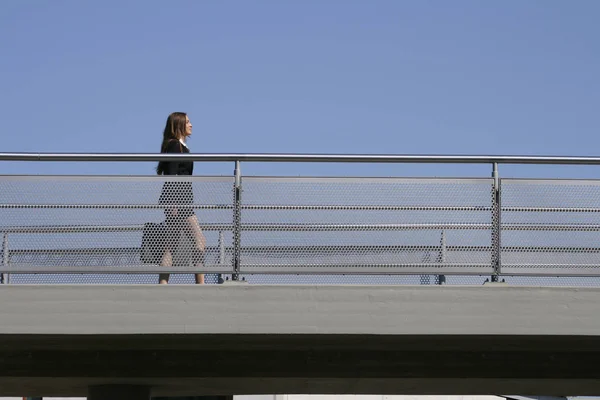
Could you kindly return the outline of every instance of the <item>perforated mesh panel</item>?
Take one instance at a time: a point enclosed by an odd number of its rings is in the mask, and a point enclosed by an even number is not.
[[[600,275],[600,182],[587,180],[546,180],[502,179],[502,274],[524,274],[558,276],[563,275]]]
[[[493,270],[493,187],[491,179],[243,177],[241,204],[240,277],[253,284],[339,284],[480,285],[489,280]],[[233,267],[234,177],[12,176],[0,177],[0,230],[3,240],[1,256],[3,268],[11,269],[10,283],[156,283],[159,272],[171,272],[171,283],[194,283],[192,272],[205,271],[207,283],[216,283],[221,274],[230,279]],[[503,179],[501,191],[501,279],[512,285],[557,286],[600,286],[600,181]],[[145,224],[165,222],[165,209],[194,211],[206,242],[204,251],[198,251],[188,215],[168,220],[168,230],[141,250]],[[166,248],[173,257],[165,259]]]
[[[157,282],[156,275],[137,275],[136,272],[160,272],[171,269],[174,273],[184,271],[231,272],[232,222],[232,199],[233,177],[177,177],[23,176],[0,177],[0,228],[5,238],[3,248],[8,248],[4,261],[13,271],[38,272],[42,275],[11,274],[11,283],[28,282],[62,283],[73,282]],[[147,245],[141,250],[142,238],[148,223],[157,224],[156,235],[147,236]],[[94,275],[89,272],[119,273],[110,275]],[[189,275],[173,281],[189,280]]]
[[[491,274],[491,179],[339,178],[265,178],[245,177],[243,181],[242,214],[242,240],[241,273],[326,273],[399,274],[440,273]]]

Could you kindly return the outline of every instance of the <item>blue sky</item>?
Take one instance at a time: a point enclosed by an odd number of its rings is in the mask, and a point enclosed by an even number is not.
[[[7,0],[0,2],[0,108],[2,152],[105,152],[158,153],[164,120],[171,111],[187,111],[195,127],[190,147],[195,153],[349,153],[372,154],[475,154],[599,156],[600,62],[599,1],[509,0],[501,1],[447,0],[301,0],[208,1],[192,0],[108,0],[89,2],[77,0]],[[482,166],[247,164],[243,166],[245,174],[283,174],[489,176],[490,167]],[[502,166],[501,173],[510,176],[566,176],[599,177],[598,168]],[[153,163],[82,163],[74,172],[100,174],[153,174]],[[73,163],[2,163],[0,173],[73,173]],[[231,174],[231,164],[196,164],[195,174]]]

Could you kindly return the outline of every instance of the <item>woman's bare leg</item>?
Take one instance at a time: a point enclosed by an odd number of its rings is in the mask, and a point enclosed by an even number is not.
[[[172,255],[170,250],[166,250],[164,254],[163,255],[160,265],[162,266],[166,266],[171,267],[172,265],[173,260],[172,259]],[[168,284],[170,274],[159,274],[159,284]]]
[[[174,234],[174,230],[176,230],[176,226],[174,229],[172,222],[177,215],[178,211],[176,208],[169,208],[165,210],[165,216],[167,223],[167,228],[165,233],[168,237],[163,238],[165,247],[163,255],[159,266],[173,267],[173,256],[169,245],[167,245],[171,238]],[[159,284],[168,284],[170,274],[159,274]]]
[[[189,216],[187,219],[189,231],[191,234],[192,239],[193,237],[195,251],[199,253],[204,253],[206,244],[206,240],[204,235],[200,227],[199,222],[196,215]],[[195,284],[204,284],[204,274],[195,274]],[[199,267],[203,265],[203,261],[199,261],[196,266]]]

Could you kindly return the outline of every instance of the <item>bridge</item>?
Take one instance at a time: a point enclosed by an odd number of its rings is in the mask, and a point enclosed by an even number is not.
[[[600,157],[439,156],[156,154],[0,154],[0,160],[26,162],[94,162],[186,159],[198,162],[231,162],[236,166],[232,176],[126,176],[0,175],[0,232],[3,238],[0,295],[0,396],[86,396],[99,400],[128,392],[128,397],[285,393],[346,394],[472,394],[597,395],[600,389],[598,374],[600,320],[596,317],[600,296],[600,180],[572,179],[502,178],[499,172],[503,164],[600,165]],[[490,165],[491,177],[376,177],[242,176],[242,162],[458,163]],[[157,204],[164,183],[192,184],[195,211],[207,241],[203,264],[193,264],[193,246],[186,234],[178,238],[171,262],[143,263],[140,251],[145,225],[163,221],[165,207],[182,208],[190,204]],[[188,285],[191,273],[207,273],[207,286]],[[172,273],[171,285],[156,285],[158,273]]]

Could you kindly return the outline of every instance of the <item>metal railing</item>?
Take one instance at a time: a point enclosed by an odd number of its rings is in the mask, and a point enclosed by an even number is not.
[[[351,155],[260,154],[63,154],[0,153],[0,161],[129,161],[187,160],[198,162],[234,162],[234,174],[228,177],[102,176],[0,176],[0,232],[3,238],[1,276],[3,282],[8,282],[11,274],[129,274],[186,273],[199,272],[230,275],[235,281],[245,274],[433,275],[442,280],[445,275],[486,275],[496,282],[503,276],[600,276],[600,180],[514,179],[500,177],[499,164],[527,164],[600,165],[599,157]],[[181,261],[170,266],[139,262],[140,236],[147,221],[159,221],[164,206],[156,201],[161,186],[168,181],[193,183],[196,201],[191,206],[199,215],[200,225],[208,239],[203,265],[191,265],[189,245],[182,245]],[[449,178],[257,177],[242,175],[241,162],[281,162],[487,164],[491,166],[492,178]]]

